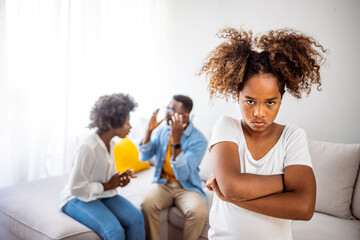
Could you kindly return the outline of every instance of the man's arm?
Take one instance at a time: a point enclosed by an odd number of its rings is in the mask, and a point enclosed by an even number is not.
[[[153,130],[160,125],[162,121],[161,122],[157,122],[157,115],[159,111],[159,109],[157,109],[153,114],[149,122],[147,130],[145,135],[143,139],[141,144],[143,145],[149,142],[150,141]]]
[[[159,141],[157,140],[155,135],[155,142],[150,139],[152,135],[154,129],[158,127],[161,123],[162,122],[157,122],[156,118],[159,111],[159,109],[157,109],[153,114],[149,122],[147,130],[144,137],[139,146],[139,159],[142,161],[147,161],[151,159],[154,155],[156,152],[156,147],[157,145],[156,141]]]
[[[199,134],[192,142],[189,142],[188,147],[179,154],[176,158],[171,160],[171,165],[173,169],[176,179],[180,181],[184,181],[189,178],[191,173],[196,171],[195,169],[199,166],[207,148],[207,143],[206,138]]]
[[[182,152],[181,141],[181,137],[185,129],[188,124],[184,122],[184,119],[182,114],[175,113],[171,118],[170,125],[171,129],[170,130],[170,138],[172,145],[172,159],[175,160],[178,155]],[[180,147],[174,147],[179,144],[180,144]]]
[[[259,175],[240,172],[240,161],[238,151],[238,145],[233,142],[221,142],[212,146],[211,151],[212,168],[220,191],[226,199],[232,200],[243,201],[254,199],[283,191],[283,175]]]
[[[284,173],[284,193],[277,193],[256,199],[245,201],[236,201],[226,198],[222,193],[217,183],[217,179],[209,179],[212,183],[207,185],[211,187],[219,197],[221,199],[232,203],[243,208],[266,215],[279,218],[298,220],[310,220],[312,217],[314,212],[316,199],[316,183],[314,174],[312,168],[304,165],[293,165],[285,168]]]

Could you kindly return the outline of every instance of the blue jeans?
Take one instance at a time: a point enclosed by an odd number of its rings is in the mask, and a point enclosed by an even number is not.
[[[105,240],[121,240],[125,239],[132,240],[145,240],[145,231],[143,213],[126,199],[118,195],[108,198],[93,200],[95,201],[85,202],[75,198],[67,202],[62,208],[65,213],[84,225],[93,230]]]

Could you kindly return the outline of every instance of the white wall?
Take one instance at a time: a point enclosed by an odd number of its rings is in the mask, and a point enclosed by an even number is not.
[[[217,0],[181,0],[176,1],[167,1],[166,5],[160,10],[164,15],[159,24],[161,50],[157,53],[162,56],[159,66],[159,77],[167,82],[166,91],[161,93],[164,100],[169,98],[176,93],[184,93],[192,97],[194,101],[194,121],[201,130],[209,129],[220,115],[241,116],[237,104],[218,100],[210,104],[206,84],[204,78],[196,76],[205,57],[220,41],[215,35],[223,26],[238,27],[243,25],[255,32],[284,27],[288,27],[297,29],[315,37],[330,53],[327,57],[327,63],[322,69],[323,90],[319,92],[314,88],[309,97],[304,96],[300,101],[295,99],[288,94],[285,95],[277,121],[281,123],[295,124],[305,129],[309,138],[344,143],[360,143],[360,99],[358,93],[360,89],[360,83],[358,76],[360,49],[360,29],[358,25],[360,21],[360,1],[354,0],[320,0],[316,1],[304,0],[300,1],[288,0],[265,1],[257,0],[253,1]],[[166,64],[168,68],[160,68]],[[145,103],[143,107],[150,107]]]
[[[181,93],[189,95],[194,101],[194,123],[207,133],[221,114],[241,118],[237,104],[218,100],[210,104],[206,83],[203,77],[197,77],[203,61],[210,51],[221,42],[215,35],[223,26],[239,27],[243,25],[257,32],[283,27],[295,28],[312,35],[330,51],[327,64],[322,70],[323,92],[313,91],[309,98],[304,97],[300,102],[286,94],[277,121],[298,125],[306,130],[309,138],[344,143],[360,143],[360,120],[358,92],[360,88],[358,76],[360,49],[360,1],[356,0],[190,0],[97,0],[75,1],[41,0],[0,0],[0,133],[0,173],[0,186],[50,175],[57,175],[70,169],[77,142],[89,119],[89,111],[98,96],[108,93],[119,92],[131,93],[139,104],[131,119],[145,121],[157,107],[167,104],[173,94]],[[132,131],[134,136],[141,137],[143,129],[135,126]],[[19,152],[19,139],[27,140]]]

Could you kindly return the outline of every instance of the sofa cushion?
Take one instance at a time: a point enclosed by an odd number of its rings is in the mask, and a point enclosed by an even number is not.
[[[350,208],[354,186],[359,167],[360,159],[360,144],[343,144],[323,142],[322,141],[308,140],[309,148],[312,159],[313,166],[317,184],[317,188],[316,205],[315,210],[324,213],[342,218],[348,219],[352,218]]]
[[[2,228],[0,232],[0,239],[8,239],[4,236],[14,235],[20,239],[34,239],[41,240],[60,239],[73,240],[100,240],[101,238],[94,232],[85,226],[68,216],[59,209],[60,198],[60,194],[68,180],[68,174],[58,176],[43,179],[19,184],[0,189],[0,224]],[[144,195],[149,187],[153,174],[153,168],[137,173],[138,178],[132,179],[129,185],[123,188],[118,188],[118,193],[126,198],[134,204],[139,210]]]
[[[292,221],[292,230],[293,240],[337,240],[341,239],[352,240],[360,240],[360,231],[358,228],[360,225],[360,220],[351,220],[339,218],[320,213],[315,212],[313,218],[309,221]]]
[[[152,182],[152,180],[154,173],[154,167],[149,168],[151,169],[147,169],[134,174],[138,177],[131,180],[130,184],[125,187],[118,187],[117,190],[118,194],[128,199],[133,205],[139,209],[141,209],[141,205],[146,194]]]
[[[199,175],[202,181],[206,182],[208,178],[213,172],[211,167],[211,163],[209,149],[207,149],[201,162],[199,166],[200,172],[199,170]],[[211,130],[208,130],[203,132],[209,144],[211,137]]]
[[[59,210],[58,206],[60,198],[60,194],[68,178],[68,174],[60,176],[51,177],[44,179],[19,184],[1,189],[0,192],[0,222],[1,226],[11,233],[22,239],[83,239],[100,240],[101,238],[94,232],[85,226],[74,220]]]
[[[209,176],[213,173],[212,171],[210,158],[210,154],[208,150],[207,149],[202,160],[199,166],[200,171],[199,172],[200,179],[204,182],[206,182]]]
[[[356,218],[360,219],[360,167],[359,169],[356,183],[355,185],[353,197],[352,204],[351,209],[352,207],[352,213]]]

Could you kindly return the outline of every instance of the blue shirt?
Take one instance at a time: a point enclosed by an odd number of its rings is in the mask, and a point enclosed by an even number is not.
[[[199,175],[199,166],[207,148],[207,141],[204,135],[199,130],[195,128],[191,121],[181,136],[181,153],[177,156],[175,160],[171,157],[170,161],[175,177],[185,189],[198,192],[206,199],[206,196],[202,189],[200,176]],[[169,180],[161,177],[162,170],[170,137],[170,125],[161,125],[159,129],[153,133],[151,140],[147,143],[139,146],[139,157],[141,161],[148,161],[156,154],[155,167],[155,171],[152,183],[164,184]]]

